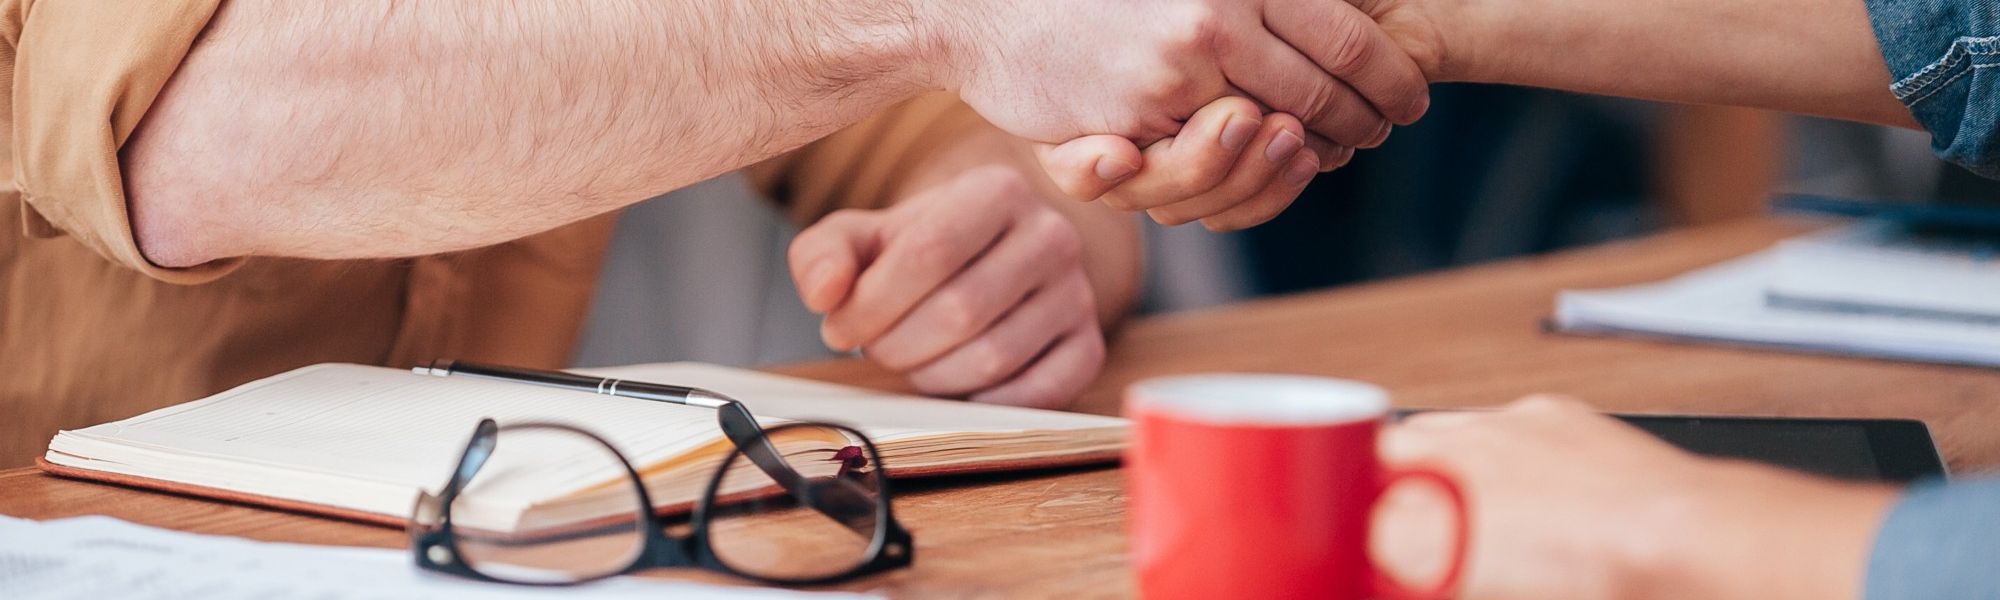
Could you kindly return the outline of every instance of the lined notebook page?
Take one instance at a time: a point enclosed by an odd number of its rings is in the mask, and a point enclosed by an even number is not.
[[[47,458],[53,464],[395,516],[406,515],[417,489],[435,490],[445,482],[478,421],[491,417],[502,425],[539,421],[571,425],[603,436],[642,469],[722,439],[715,410],[473,377],[437,377],[382,367],[331,364],[311,366],[261,380],[206,398],[121,421],[61,433],[52,441]],[[1122,446],[1124,419],[911,397],[697,363],[668,363],[586,371],[625,379],[709,388],[742,401],[766,425],[798,418],[854,425],[881,442],[904,440],[903,451],[916,462],[938,465],[1027,458],[1053,453],[1113,451]],[[561,461],[562,455],[528,452],[540,462],[554,462],[561,481],[524,476],[485,490],[497,508],[523,507],[611,479],[618,468],[596,460]],[[508,471],[500,453],[481,473]]]
[[[480,419],[491,417],[502,424],[541,421],[571,424],[604,436],[635,461],[651,462],[698,446],[720,437],[713,409],[611,397],[522,384],[463,377],[440,378],[382,367],[329,364],[312,366],[255,382],[208,398],[73,432],[84,437],[114,438],[128,445],[148,446],[229,460],[428,489],[442,484]]]
[[[944,433],[1011,433],[1029,431],[1058,431],[1124,427],[1128,422],[1120,418],[908,396],[701,363],[664,363],[576,370],[581,373],[632,380],[697,387],[720,392],[741,402],[758,416],[837,423],[855,427],[878,441]]]

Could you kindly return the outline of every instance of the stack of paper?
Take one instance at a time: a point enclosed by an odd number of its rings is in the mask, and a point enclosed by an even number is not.
[[[1890,226],[1865,222],[1849,228],[1782,243],[1778,248],[1689,273],[1668,281],[1607,290],[1565,291],[1558,296],[1555,319],[1558,329],[1571,332],[1632,333],[1931,362],[2000,366],[2000,266],[1976,239],[1927,239],[1899,234]]]
[[[2000,239],[2000,235],[1914,233],[1904,225],[1882,222],[1866,222],[1849,227],[1781,242],[1775,250],[1776,265],[1767,289],[1773,303],[1863,311],[1921,314],[1945,319],[2000,320]]]

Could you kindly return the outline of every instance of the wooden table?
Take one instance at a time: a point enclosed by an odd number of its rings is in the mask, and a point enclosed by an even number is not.
[[[1117,413],[1119,390],[1136,379],[1160,374],[1220,370],[1314,373],[1368,380],[1390,388],[1402,407],[1486,406],[1537,391],[1567,392],[1614,411],[1758,415],[1919,418],[1930,424],[1952,469],[1961,473],[2000,465],[2000,371],[1781,353],[1624,339],[1548,335],[1541,326],[1557,289],[1619,285],[1657,279],[1758,249],[1805,228],[1803,224],[1756,220],[1572,252],[1380,283],[1140,320],[1118,334],[1105,377],[1078,403],[1081,411]],[[1019,596],[1114,597],[1130,595],[1131,583],[1125,567],[1121,475],[1115,468],[920,483],[899,499],[899,515],[920,539],[918,567],[853,583],[846,588],[909,597]],[[49,477],[30,470],[0,471],[0,514],[45,518],[101,513],[152,525],[270,540],[400,547],[405,539],[399,531]],[[900,387],[892,375],[852,360],[780,368],[792,374],[875,387]]]

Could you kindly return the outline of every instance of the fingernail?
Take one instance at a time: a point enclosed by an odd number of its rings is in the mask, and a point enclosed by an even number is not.
[[[1252,139],[1261,127],[1261,122],[1254,119],[1232,116],[1221,132],[1220,141],[1225,150],[1233,153],[1241,151]]]
[[[1318,159],[1310,154],[1294,160],[1284,173],[1284,180],[1286,184],[1295,187],[1301,187],[1310,182],[1319,171]]]
[[[1121,181],[1136,172],[1139,167],[1128,162],[1107,157],[1100,157],[1095,166],[1097,176],[1106,181],[1114,182]]]
[[[1268,160],[1275,163],[1284,161],[1296,154],[1304,146],[1304,140],[1298,135],[1288,130],[1280,132],[1267,146],[1266,155]]]

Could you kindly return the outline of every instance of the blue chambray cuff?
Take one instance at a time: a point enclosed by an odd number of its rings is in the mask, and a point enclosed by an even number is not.
[[[1865,599],[1872,600],[1959,598],[2000,598],[2000,476],[1946,485],[1943,481],[1924,482],[1910,488],[1889,513],[1879,529],[1869,559],[1865,582]]]
[[[1939,156],[1989,178],[2000,178],[2000,95],[1994,68],[2000,65],[2000,15],[1992,0],[1866,0],[1867,10],[1886,63],[1894,80],[1891,90],[1933,136],[1933,148]]]

